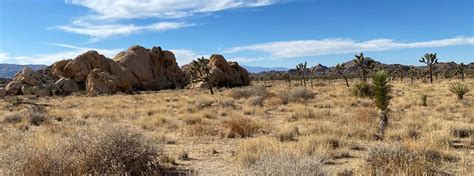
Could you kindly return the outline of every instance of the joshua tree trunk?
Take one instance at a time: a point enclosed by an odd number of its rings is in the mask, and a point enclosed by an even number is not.
[[[313,89],[313,77],[310,78],[311,80],[310,79],[311,89]]]
[[[382,136],[383,139],[385,128],[387,127],[388,123],[387,111],[385,110],[383,111],[381,111],[380,118],[380,124],[379,129]]]
[[[209,83],[209,89],[212,96],[213,94],[213,89],[211,84],[209,82],[208,85]]]
[[[429,67],[430,75],[430,82],[433,83],[433,75],[432,70],[432,66],[430,63]]]
[[[344,79],[346,83],[347,88],[348,87],[350,87],[348,81],[347,77],[345,76],[343,76]]]
[[[464,73],[461,73],[461,80],[464,81]]]
[[[306,78],[303,72],[302,76],[304,85],[305,88],[306,86]]]

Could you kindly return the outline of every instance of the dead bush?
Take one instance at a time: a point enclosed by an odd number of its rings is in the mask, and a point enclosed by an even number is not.
[[[431,170],[429,166],[426,162],[423,155],[419,152],[409,150],[408,148],[403,145],[399,143],[380,143],[369,147],[367,155],[367,171],[376,175],[425,175],[430,174]]]
[[[306,102],[314,98],[314,94],[312,91],[312,90],[304,88],[305,87],[299,87],[297,88],[289,90],[291,91],[280,92],[279,96],[283,103],[286,104],[290,102]]]
[[[43,139],[36,134],[32,133],[22,133],[14,132],[10,141],[15,144],[8,147],[1,153],[0,160],[0,166],[4,173],[10,174],[31,175],[78,175],[87,174],[98,175],[105,174],[146,175],[150,174],[153,175],[158,174],[162,171],[158,160],[161,154],[160,145],[156,142],[143,134],[143,131],[120,125],[101,125],[81,129],[75,132],[73,136],[52,138],[51,142],[46,144],[41,142]]]
[[[228,120],[224,121],[224,126],[229,129],[228,134],[227,132],[227,137],[231,138],[240,137],[250,137],[252,136],[259,131],[262,127],[262,125],[258,123],[254,120],[253,119],[244,117],[236,116],[237,117],[233,117]]]
[[[254,96],[267,97],[268,93],[265,87],[263,86],[247,86],[249,87],[236,88],[232,89],[229,94],[229,96],[235,99],[248,98]]]

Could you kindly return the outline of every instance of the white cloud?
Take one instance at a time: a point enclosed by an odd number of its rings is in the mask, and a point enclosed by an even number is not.
[[[210,56],[210,54],[200,54],[195,52],[195,51],[187,49],[170,49],[170,51],[174,53],[176,57],[177,61],[180,66],[187,64],[188,64],[193,60],[198,59],[196,58],[206,57],[206,58]]]
[[[112,58],[118,53],[124,49],[105,49],[87,48],[79,47],[71,45],[54,43],[45,43],[43,44],[58,46],[71,49],[71,50],[53,53],[28,56],[20,56],[8,57],[4,59],[0,59],[1,62],[5,62],[15,64],[42,64],[49,65],[57,61],[64,59],[72,59],[81,54],[90,50],[95,50],[101,54],[107,57]]]
[[[236,47],[231,48],[226,50],[225,53],[235,53],[245,51],[250,51],[263,52],[269,54],[273,57],[280,58],[288,58],[334,54],[341,54],[370,51],[383,51],[400,49],[411,48],[421,48],[442,47],[462,45],[474,45],[474,37],[466,37],[460,36],[460,37],[438,40],[434,40],[422,42],[399,42],[389,39],[377,39],[359,42],[351,39],[340,39],[308,40],[286,41],[273,42]]]
[[[9,59],[9,54],[7,53],[1,53],[0,51],[0,62],[4,62],[5,60]]]
[[[193,15],[199,13],[205,13],[221,11],[226,9],[245,8],[265,6],[273,4],[277,0],[66,0],[66,2],[74,5],[83,6],[94,12],[94,13],[90,18],[106,20],[104,19],[130,19],[154,17],[161,18],[178,18]]]
[[[78,34],[87,35],[91,37],[94,42],[98,40],[115,36],[127,35],[137,33],[148,31],[164,31],[182,28],[185,27],[192,26],[195,24],[188,24],[180,22],[161,22],[148,25],[139,26],[132,24],[126,25],[120,24],[100,25],[96,25],[79,21],[77,21],[70,25],[58,26],[59,29],[69,32]]]

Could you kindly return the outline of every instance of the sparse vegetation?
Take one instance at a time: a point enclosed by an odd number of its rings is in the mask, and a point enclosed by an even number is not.
[[[76,174],[129,174],[158,175],[168,172],[189,173],[191,169],[205,175],[258,174],[270,171],[274,174],[309,174],[336,175],[340,174],[369,175],[373,174],[412,175],[453,173],[460,175],[472,173],[472,169],[465,164],[470,158],[465,153],[471,150],[473,132],[472,117],[472,96],[464,96],[460,104],[449,90],[450,81],[440,78],[435,85],[395,81],[391,82],[390,103],[388,104],[390,125],[384,128],[383,141],[379,129],[381,113],[376,107],[385,107],[383,92],[383,83],[376,87],[373,82],[379,80],[373,78],[367,84],[370,88],[369,94],[373,99],[354,97],[344,84],[329,84],[330,80],[319,80],[313,89],[297,86],[290,89],[286,80],[270,80],[265,88],[262,81],[252,86],[237,88],[222,88],[212,94],[199,90],[167,90],[156,92],[145,92],[132,95],[117,95],[94,97],[77,96],[46,98],[32,98],[21,95],[13,105],[11,96],[5,101],[0,101],[0,174],[17,174],[34,175],[38,173],[53,175]],[[422,95],[426,95],[429,108],[421,107],[423,102]],[[463,83],[469,87],[474,81],[467,77]],[[107,162],[96,158],[114,158]],[[379,72],[374,72],[371,77],[377,76]]]

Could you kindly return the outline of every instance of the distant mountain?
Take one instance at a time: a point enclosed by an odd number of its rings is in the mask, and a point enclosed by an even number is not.
[[[22,70],[24,66],[28,66],[34,70],[38,70],[46,67],[46,65],[26,65],[8,64],[0,64],[0,78],[12,78],[17,73]]]
[[[413,67],[421,76],[421,71],[426,71],[428,70],[427,66],[418,66],[395,64],[386,64],[375,61],[375,70],[382,69],[386,70],[394,76],[398,76],[400,69],[403,69],[404,75],[406,78],[408,75],[408,71]],[[456,71],[458,65],[454,62],[440,62],[433,66],[433,76],[438,76],[448,78],[457,76]],[[315,67],[314,65],[315,71],[313,74],[320,78],[331,78],[335,76],[335,67],[333,66],[330,67],[319,64],[318,63]],[[279,78],[281,73],[286,71],[265,71],[263,72],[257,72],[252,74],[253,79],[272,78]],[[346,74],[350,77],[359,77],[359,69],[357,65],[352,60],[345,63],[345,70]],[[467,67],[465,71],[467,75],[474,75],[474,63],[465,64]],[[297,75],[297,70],[293,69],[286,70],[292,78],[296,79]],[[309,66],[306,71],[306,75],[311,75],[311,69]]]
[[[272,71],[288,71],[289,69],[290,68],[278,67],[258,67],[242,65],[243,69],[244,68],[251,73],[258,73]]]

